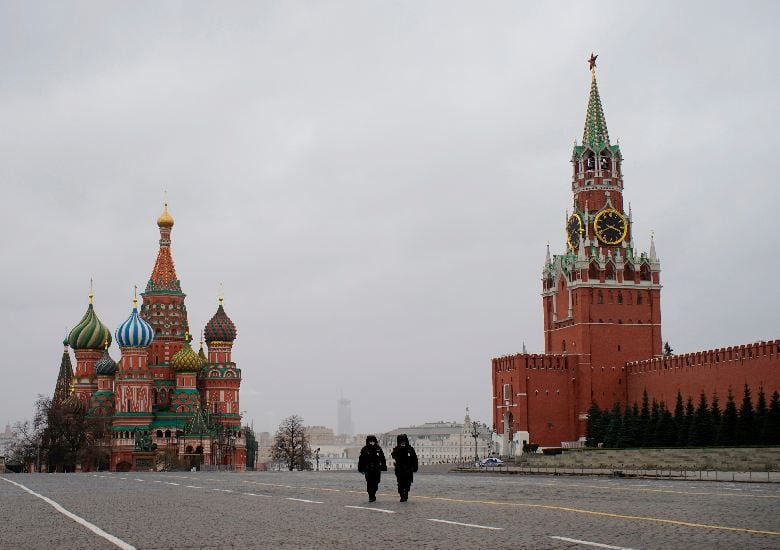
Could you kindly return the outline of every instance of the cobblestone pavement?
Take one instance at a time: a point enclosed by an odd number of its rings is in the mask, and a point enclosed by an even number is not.
[[[377,503],[368,504],[362,477],[355,473],[303,472],[223,473],[195,473],[7,474],[0,477],[0,549],[108,548],[335,548],[396,547],[443,548],[740,548],[780,548],[780,487],[775,484],[749,484],[656,480],[634,480],[579,477],[424,474],[416,476],[409,503],[398,503],[393,474],[383,476]]]

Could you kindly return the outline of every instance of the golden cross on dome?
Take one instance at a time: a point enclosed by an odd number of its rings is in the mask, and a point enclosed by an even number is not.
[[[93,304],[93,296],[94,298],[93,289],[93,280],[94,279],[90,278],[90,284],[89,303],[92,304]]]
[[[596,65],[596,60],[598,56],[599,55],[594,55],[593,51],[590,57],[588,60],[589,65],[589,69],[592,71],[595,69]]]
[[[134,285],[134,293],[133,304],[134,308],[137,308],[138,301],[137,298],[137,285]]]
[[[219,304],[222,305],[224,299],[223,284],[224,283],[220,282],[220,283]]]

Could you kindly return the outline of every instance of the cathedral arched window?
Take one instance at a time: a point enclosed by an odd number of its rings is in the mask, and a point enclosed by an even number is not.
[[[584,160],[585,171],[594,171],[596,166],[596,154],[592,151],[587,151]]]
[[[650,281],[651,279],[651,272],[649,267],[647,264],[643,264],[640,269],[640,280],[645,281]]]
[[[599,267],[597,261],[592,261],[594,262],[591,262],[589,267],[588,276],[589,280],[598,280],[599,278]]]
[[[605,278],[608,280],[615,280],[616,276],[614,264],[611,261],[607,263],[606,268]]]
[[[611,158],[607,150],[603,150],[599,158],[600,166],[600,170],[611,170]]]

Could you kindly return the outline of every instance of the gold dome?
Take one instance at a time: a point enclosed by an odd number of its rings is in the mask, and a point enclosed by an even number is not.
[[[173,227],[174,223],[174,219],[173,218],[168,211],[167,201],[164,206],[164,209],[162,213],[159,217],[156,224],[160,227],[165,227],[169,228]]]

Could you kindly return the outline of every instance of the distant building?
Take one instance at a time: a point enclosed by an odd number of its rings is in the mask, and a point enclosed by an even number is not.
[[[309,440],[309,444],[312,449],[319,447],[331,445],[335,445],[335,439],[333,429],[323,426],[307,426],[303,428]]]
[[[351,400],[342,397],[338,401],[338,414],[337,435],[345,435],[352,436],[354,433],[354,428],[351,416]]]
[[[379,436],[380,444],[385,451],[389,466],[392,462],[390,452],[395,445],[397,436],[401,434],[406,434],[418,457],[420,464],[432,464],[469,462],[475,459],[475,440],[471,432],[472,425],[468,413],[463,423],[442,421],[425,423],[418,426],[400,427]],[[490,433],[482,427],[476,441],[476,447],[477,457],[481,459],[491,454],[493,450]]]

